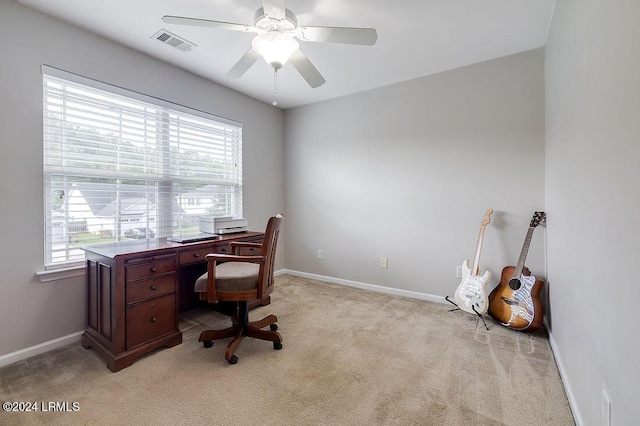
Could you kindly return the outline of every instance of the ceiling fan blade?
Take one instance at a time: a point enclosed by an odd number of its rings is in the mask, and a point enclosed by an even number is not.
[[[184,25],[200,27],[204,27],[224,29],[229,30],[243,32],[250,32],[255,31],[255,27],[242,24],[231,23],[219,21],[208,20],[204,19],[166,15],[162,17],[162,21],[169,24]]]
[[[239,79],[261,56],[251,47],[227,73],[227,76],[230,78]]]
[[[367,45],[371,46],[376,44],[377,38],[377,33],[375,29],[371,28],[326,27],[298,27],[297,37],[304,41],[319,42],[338,43],[362,45]]]
[[[268,16],[272,18],[277,20],[281,20],[285,18],[285,0],[264,0],[262,1],[264,13]]]
[[[324,84],[326,81],[307,57],[299,48],[296,52],[294,52],[289,61],[296,69],[312,88],[316,88]]]

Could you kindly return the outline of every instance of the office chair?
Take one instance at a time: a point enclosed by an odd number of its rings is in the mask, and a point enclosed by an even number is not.
[[[226,348],[225,359],[231,364],[237,364],[238,358],[234,353],[245,336],[273,342],[274,349],[282,349],[282,337],[277,331],[277,316],[270,315],[258,321],[249,322],[248,309],[248,302],[256,299],[260,300],[270,295],[274,287],[273,269],[278,237],[284,217],[280,214],[269,219],[262,244],[246,242],[230,242],[234,255],[216,254],[206,254],[208,265],[207,272],[197,279],[194,290],[200,294],[200,299],[213,304],[223,301],[236,301],[236,316],[232,318],[232,326],[222,330],[206,330],[201,333],[198,341],[211,348],[213,340],[234,337]],[[261,248],[261,255],[243,256],[238,253],[242,247],[252,247]],[[269,325],[270,330],[261,330]]]

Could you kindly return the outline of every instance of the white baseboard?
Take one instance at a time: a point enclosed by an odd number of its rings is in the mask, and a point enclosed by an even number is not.
[[[75,343],[80,342],[80,338],[84,331],[80,331],[75,333],[55,339],[27,348],[16,351],[15,352],[0,356],[0,368],[23,360],[40,354],[45,353],[64,346]]]
[[[558,369],[567,397],[574,419],[576,426],[580,426],[584,424],[581,417],[577,402],[572,391],[564,365],[563,361],[556,343],[554,335],[549,328],[546,320],[544,320],[545,326],[548,333],[550,346],[556,362]]]
[[[320,275],[302,272],[293,270],[284,269],[276,272],[275,275],[287,274],[300,277],[333,283],[372,291],[394,295],[445,304],[449,303],[443,297],[430,294],[411,291],[387,287],[371,284]]]

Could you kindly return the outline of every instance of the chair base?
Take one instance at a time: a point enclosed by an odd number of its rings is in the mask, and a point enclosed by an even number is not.
[[[233,324],[231,327],[221,330],[205,330],[200,335],[198,341],[203,342],[205,347],[211,347],[214,340],[234,337],[228,345],[225,352],[225,359],[231,364],[237,363],[238,358],[234,354],[245,336],[273,342],[274,349],[282,349],[282,336],[277,331],[277,317],[274,315],[270,315],[258,321],[249,322],[248,317],[248,302],[238,302],[238,317],[232,319]],[[261,329],[270,326],[270,330],[263,330]]]

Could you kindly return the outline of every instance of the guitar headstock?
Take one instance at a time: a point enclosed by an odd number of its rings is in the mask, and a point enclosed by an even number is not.
[[[530,227],[533,228],[545,222],[546,220],[546,213],[544,212],[538,211],[536,212],[535,212],[530,223]]]
[[[490,223],[490,217],[493,212],[493,209],[489,208],[486,212],[481,222],[481,226],[484,227]]]

